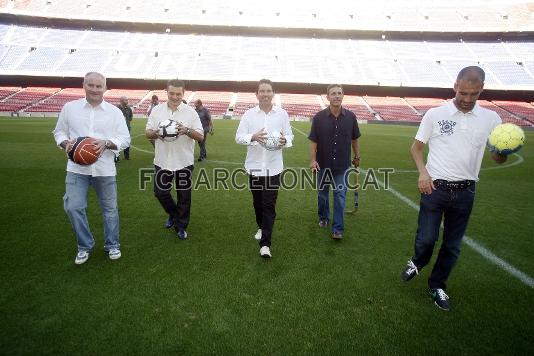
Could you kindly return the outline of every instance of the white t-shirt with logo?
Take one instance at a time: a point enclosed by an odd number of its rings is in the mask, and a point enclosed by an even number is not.
[[[452,100],[442,106],[430,109],[423,117],[417,133],[415,139],[430,146],[426,166],[428,172],[432,179],[441,179],[449,181],[477,180],[486,145],[487,139],[493,128],[503,121],[496,112],[483,108],[476,103],[472,111],[465,113],[459,111]]]

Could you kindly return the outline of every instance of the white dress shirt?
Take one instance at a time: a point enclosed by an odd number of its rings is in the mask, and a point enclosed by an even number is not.
[[[501,119],[496,112],[480,107],[477,102],[473,109],[466,113],[460,112],[452,100],[439,107],[430,109],[423,118],[415,139],[429,145],[429,151],[426,166],[428,172],[432,179],[441,179],[450,181],[473,180],[477,181],[488,137],[494,127],[501,123]]]
[[[287,112],[282,108],[273,106],[270,112],[266,113],[259,108],[259,106],[255,106],[244,113],[238,127],[235,139],[237,144],[247,145],[247,154],[245,162],[245,169],[250,175],[257,176],[274,176],[283,172],[283,157],[281,149],[270,151],[261,146],[257,141],[251,142],[252,135],[264,128],[267,133],[274,132],[281,132],[286,139],[286,143],[283,147],[287,148],[292,147],[293,135]]]
[[[155,151],[154,164],[165,170],[174,171],[180,170],[194,164],[194,154],[195,140],[186,135],[180,135],[176,140],[169,142],[158,139],[155,140]],[[174,112],[170,108],[167,103],[161,103],[154,107],[147,121],[146,129],[155,130],[159,130],[159,124],[163,121],[170,119],[183,124],[183,125],[204,135],[203,128],[197,112],[187,104],[181,103]]]
[[[66,103],[61,110],[56,126],[53,132],[54,138],[58,146],[65,140],[71,140],[79,137],[86,136],[98,139],[111,141],[117,146],[117,150],[111,150],[105,149],[100,157],[94,164],[88,165],[80,165],[69,159],[67,165],[67,171],[84,175],[99,176],[116,176],[116,169],[114,161],[115,155],[122,149],[129,147],[130,143],[130,135],[122,112],[115,106],[105,101],[94,107],[88,103],[85,97],[77,100]]]

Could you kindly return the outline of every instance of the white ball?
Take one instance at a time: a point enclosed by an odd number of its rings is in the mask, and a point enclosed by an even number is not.
[[[280,132],[269,132],[265,141],[262,146],[266,149],[270,151],[272,151],[280,149],[281,147],[279,140],[280,140],[281,136]]]
[[[163,121],[159,124],[159,131],[160,135],[164,141],[170,142],[176,140],[178,137],[177,128],[178,124],[175,120],[168,119]]]

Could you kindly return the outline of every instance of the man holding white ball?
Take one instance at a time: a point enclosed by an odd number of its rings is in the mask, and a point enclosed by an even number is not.
[[[164,227],[168,229],[174,227],[178,237],[183,240],[187,239],[187,229],[190,217],[192,182],[192,174],[194,159],[194,151],[195,141],[203,141],[203,129],[198,115],[195,110],[182,101],[185,90],[185,83],[180,80],[175,79],[167,81],[167,91],[168,101],[157,105],[152,110],[147,122],[145,134],[146,138],[155,140],[155,153],[154,164],[155,168],[154,189],[155,195],[168,216]],[[177,198],[176,203],[171,195],[172,181],[175,180],[175,188],[177,192]],[[160,127],[165,123],[164,127]]]
[[[274,95],[273,83],[267,79],[263,79],[258,82],[256,95],[259,103],[258,105],[246,111],[242,117],[235,137],[236,143],[247,146],[247,154],[244,167],[249,175],[249,185],[253,198],[253,202],[258,230],[254,237],[259,241],[261,257],[268,258],[272,257],[270,251],[272,232],[276,215],[275,207],[280,183],[280,176],[283,170],[283,164],[282,147],[292,147],[293,136],[287,112],[280,107],[274,106],[272,102]]]
[[[454,84],[455,98],[440,107],[430,109],[424,116],[411,148],[411,154],[419,172],[418,187],[421,194],[417,233],[415,239],[414,255],[401,273],[401,279],[406,282],[413,278],[430,262],[443,218],[444,222],[443,241],[435,264],[428,280],[429,293],[435,304],[442,310],[450,310],[449,296],[445,293],[446,283],[454,265],[459,257],[461,242],[467,227],[475,196],[475,188],[488,137],[493,129],[502,122],[497,113],[479,106],[477,101],[483,89],[485,74],[481,67],[469,66],[460,71]],[[501,163],[506,162],[507,156],[494,151],[490,153],[494,162]],[[424,145],[428,143],[429,148],[426,166],[423,157]]]

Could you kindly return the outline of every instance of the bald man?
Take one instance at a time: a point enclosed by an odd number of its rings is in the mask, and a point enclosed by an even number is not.
[[[67,163],[67,172],[65,182],[66,190],[63,198],[64,208],[77,238],[78,252],[74,262],[79,265],[85,263],[94,249],[95,243],[86,214],[88,188],[92,186],[96,193],[102,212],[105,239],[104,248],[111,260],[118,260],[121,256],[119,237],[119,218],[117,202],[116,168],[113,160],[118,151],[129,146],[130,136],[122,114],[116,107],[103,99],[103,95],[106,90],[106,79],[101,73],[91,72],[84,77],[83,86],[85,93],[85,97],[65,104],[61,111],[55,128],[53,132],[55,141],[58,146],[68,152],[78,137],[89,136],[95,139],[94,145],[99,155],[98,161],[90,165],[81,165],[71,160]]]
[[[419,172],[418,186],[421,196],[414,254],[401,274],[401,279],[406,282],[418,275],[421,269],[427,265],[432,257],[434,246],[439,237],[440,224],[444,218],[443,241],[436,261],[428,281],[429,292],[436,305],[443,310],[450,310],[449,296],[445,292],[447,280],[459,256],[462,238],[466,230],[474,201],[476,184],[488,137],[494,127],[502,122],[497,113],[479,106],[476,102],[483,90],[485,75],[484,71],[475,65],[461,69],[454,85],[455,98],[440,107],[430,109],[424,116],[411,148],[411,154]],[[506,161],[506,156],[491,152],[492,159],[499,164]],[[426,165],[423,156],[423,148],[428,142],[429,148]]]

